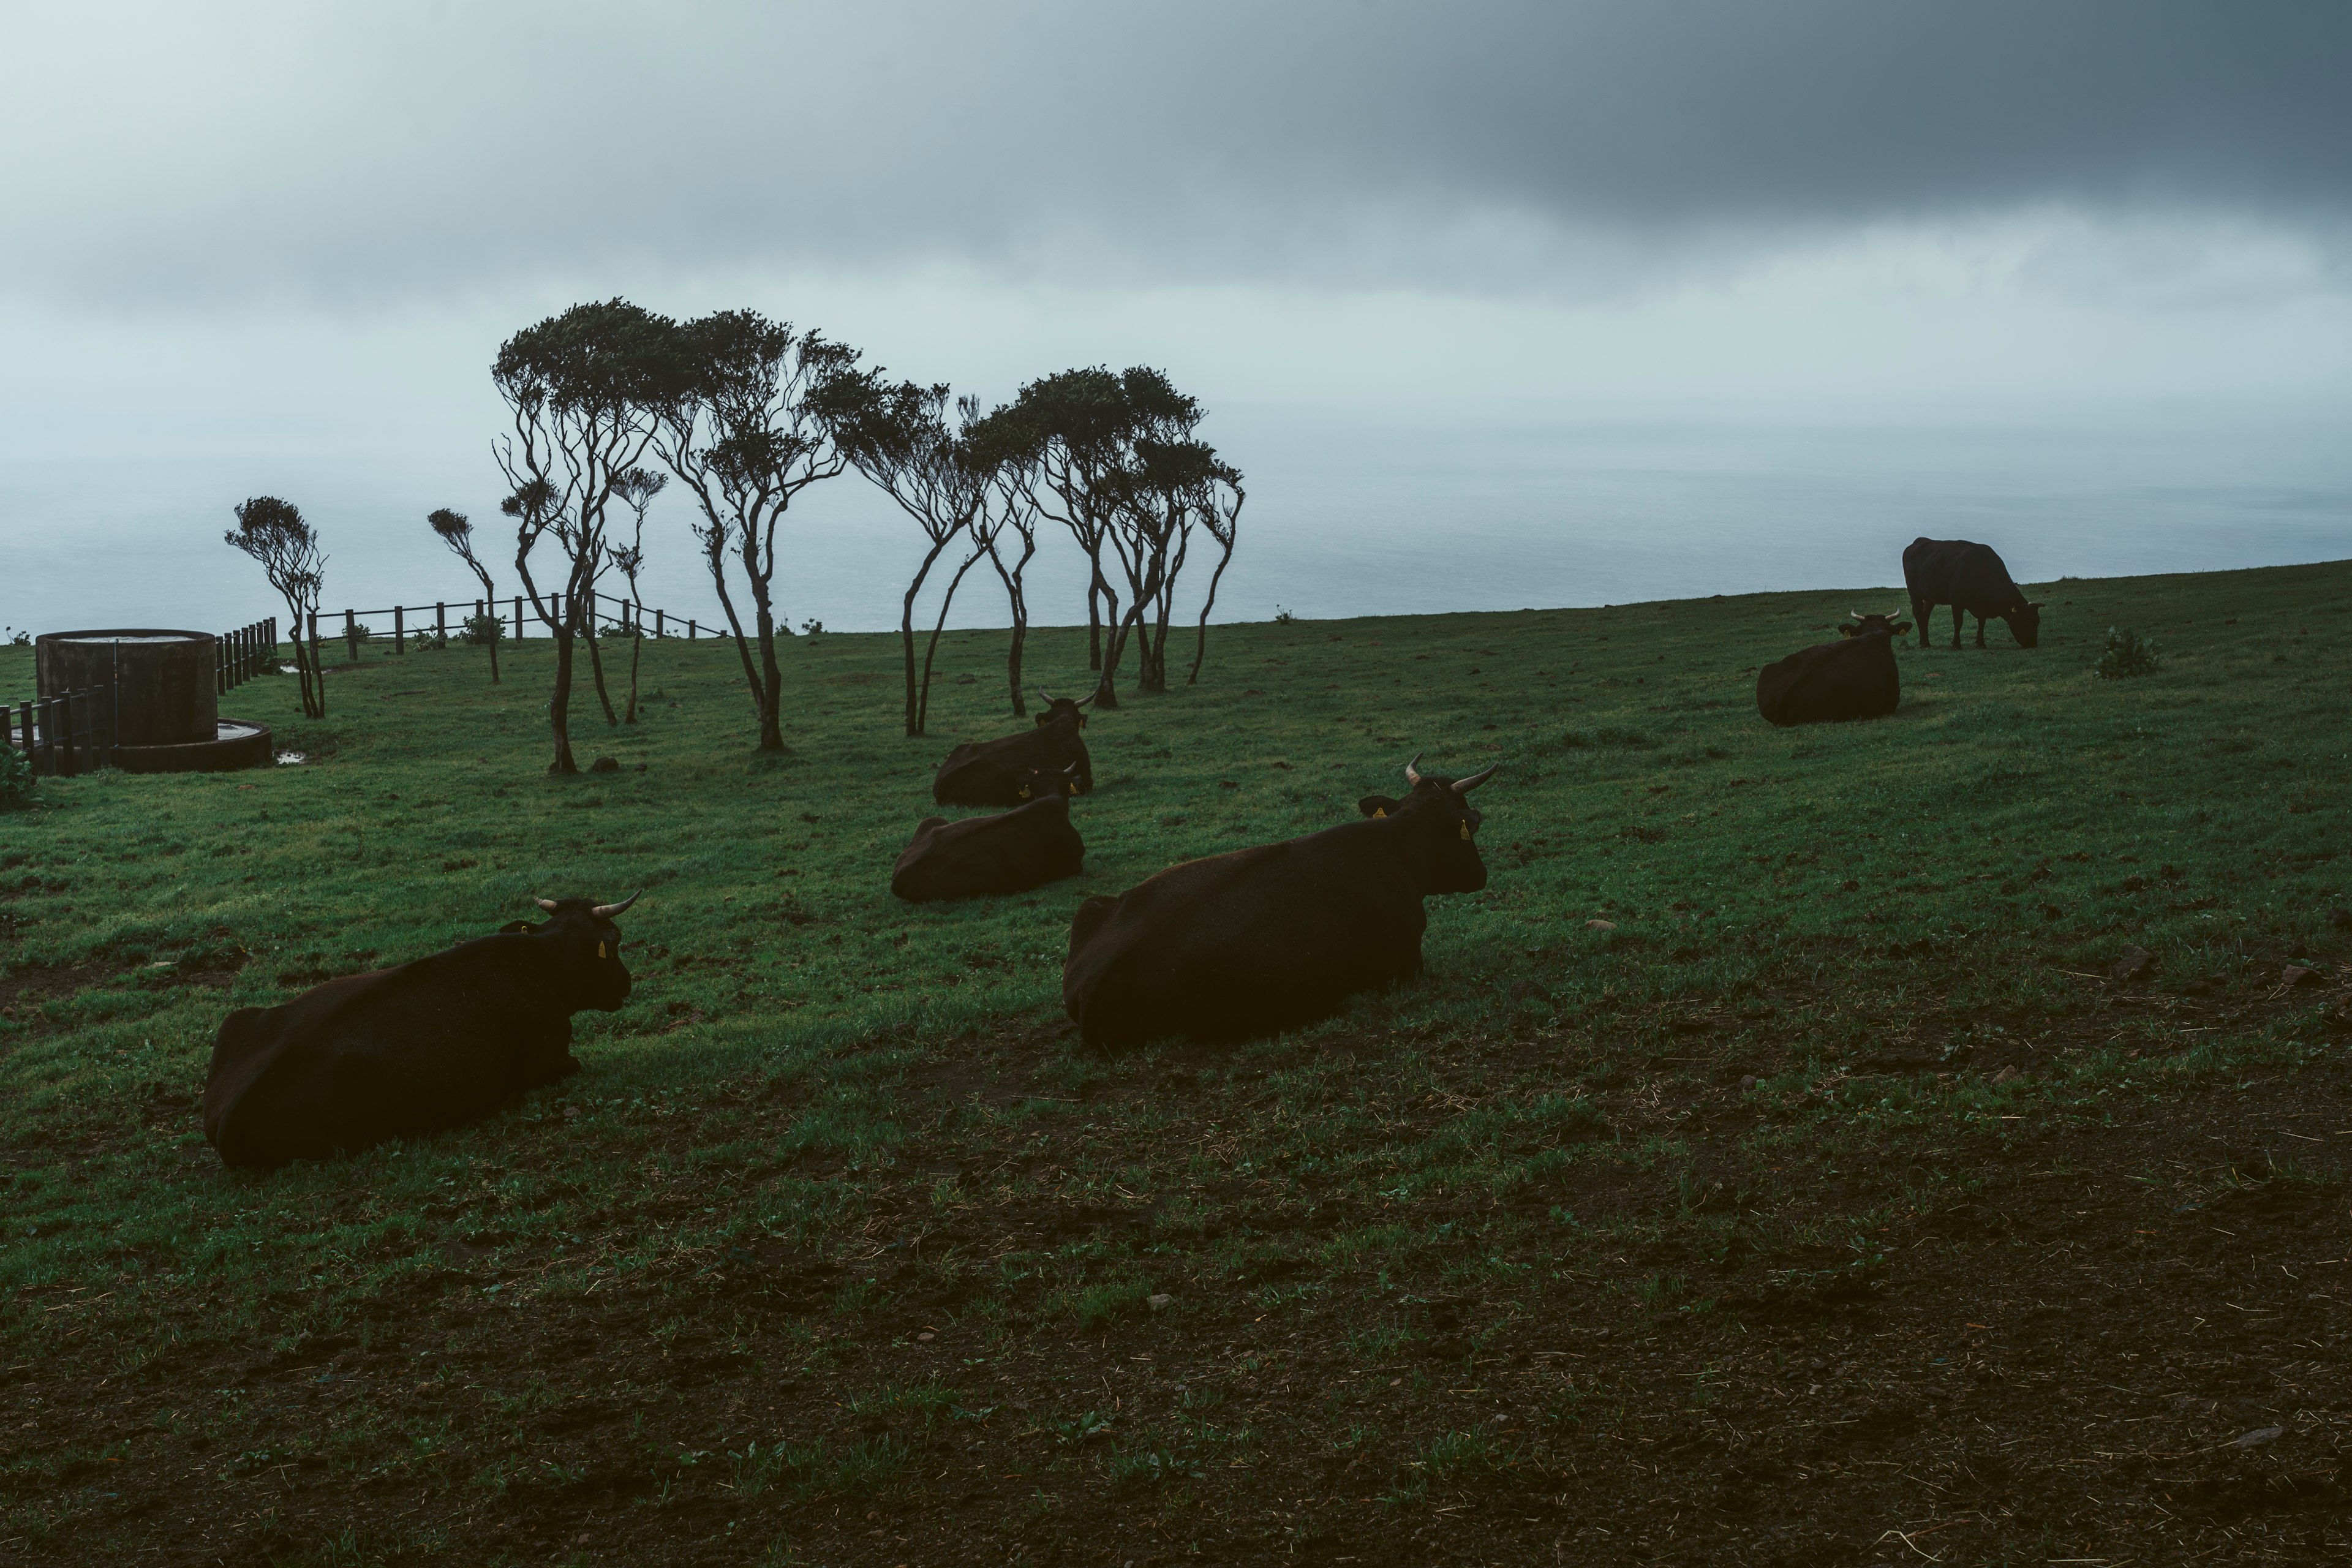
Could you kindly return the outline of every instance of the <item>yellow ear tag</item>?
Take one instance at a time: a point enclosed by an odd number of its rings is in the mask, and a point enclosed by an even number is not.
[[[1376,808],[1372,816],[1377,818],[1383,818],[1387,816],[1384,808]]]
[[[598,956],[600,960],[608,957],[605,942],[600,942],[598,945]]]
[[[1465,820],[1458,823],[1460,837],[1465,842],[1473,839],[1470,826]]]
[[[1019,790],[1019,798],[1026,800],[1032,797],[1032,789],[1030,785],[1024,784]]]

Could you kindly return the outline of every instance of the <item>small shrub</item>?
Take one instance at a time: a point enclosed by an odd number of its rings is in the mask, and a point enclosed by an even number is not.
[[[33,635],[27,630],[20,630],[11,627],[0,627],[0,634],[5,634],[5,646],[15,647],[31,647],[33,642]]]
[[[801,631],[806,636],[814,637],[823,633],[824,627],[820,620],[811,619],[802,622]]]
[[[36,781],[30,756],[0,739],[0,809],[15,809],[31,805]]]
[[[485,614],[466,616],[458,640],[474,645],[488,645],[500,640],[504,635],[504,617]]]
[[[1274,619],[1276,624],[1286,625],[1294,624],[1297,618],[1293,612],[1277,605]]]
[[[2157,644],[2130,628],[2110,627],[2104,650],[2095,672],[2101,679],[2118,679],[2137,676],[2154,671],[2159,663]]]

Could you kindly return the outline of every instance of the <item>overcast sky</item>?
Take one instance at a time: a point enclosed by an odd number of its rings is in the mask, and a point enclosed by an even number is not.
[[[1006,396],[1025,377],[1076,363],[1162,363],[1215,409],[1290,408],[1445,422],[1507,409],[2046,407],[2171,400],[2311,410],[2352,405],[2352,7],[2346,5],[1689,0],[1412,5],[1364,0],[1235,4],[482,5],[11,5],[0,59],[0,460],[339,450],[474,464],[499,416],[485,369],[502,335],[580,298],[623,295],[671,313],[742,303],[829,330],[899,373]]]

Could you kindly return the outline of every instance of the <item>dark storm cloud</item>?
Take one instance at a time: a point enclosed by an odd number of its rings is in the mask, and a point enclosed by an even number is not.
[[[1551,263],[1564,247],[1635,255],[1877,221],[1970,216],[2052,203],[2104,215],[2185,211],[2338,235],[2352,186],[2352,5],[2126,3],[1913,5],[1883,0],[1655,0],[1612,5],[1262,4],[1258,4],[413,8],[63,10],[17,26],[0,76],[0,127],[13,151],[1,180],[0,289],[89,303],[284,293],[379,300],[635,269],[971,261],[1097,276],[1480,282]]]

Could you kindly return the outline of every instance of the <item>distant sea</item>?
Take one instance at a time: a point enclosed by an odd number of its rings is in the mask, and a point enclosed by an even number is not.
[[[1219,410],[1206,434],[1248,474],[1242,545],[1219,593],[1215,619],[1244,620],[1583,605],[1757,591],[1898,584],[1900,549],[1916,535],[1969,538],[1995,544],[2021,581],[2268,565],[2352,557],[2352,436],[2340,415],[2161,409],[2087,416],[1637,417],[1603,414],[1436,420],[1241,406]],[[221,542],[234,501],[260,491],[295,499],[326,535],[329,612],[474,598],[474,581],[426,530],[425,511],[451,504],[476,516],[502,595],[513,592],[510,536],[498,525],[499,477],[478,447],[469,452],[187,453],[66,460],[0,456],[0,622],[13,628],[143,626],[223,629],[277,611],[257,569]],[[795,508],[777,586],[791,619],[861,631],[893,626],[918,541],[912,526],[854,474],[811,489]],[[646,601],[709,624],[717,607],[679,508],[666,498],[648,528]],[[1048,528],[1032,579],[1033,617],[1042,624],[1083,619],[1076,548]],[[968,582],[951,625],[1003,624],[1002,594],[983,564]]]

